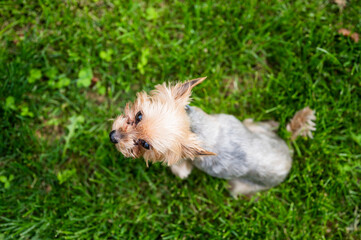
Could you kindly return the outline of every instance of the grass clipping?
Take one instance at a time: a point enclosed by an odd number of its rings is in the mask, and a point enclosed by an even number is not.
[[[316,131],[316,124],[312,121],[316,121],[315,111],[309,108],[310,107],[305,107],[305,108],[297,112],[291,120],[289,124],[287,126],[287,131],[288,131],[292,134],[291,139],[292,141],[296,139],[299,136],[307,137],[313,138],[312,131]]]

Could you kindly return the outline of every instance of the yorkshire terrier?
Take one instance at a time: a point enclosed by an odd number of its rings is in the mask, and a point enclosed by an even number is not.
[[[259,191],[269,189],[281,183],[287,177],[292,165],[292,151],[288,146],[285,141],[276,135],[275,131],[278,127],[278,123],[273,121],[263,122],[255,122],[251,119],[247,119],[242,122],[232,115],[220,114],[209,115],[199,108],[189,105],[192,88],[204,81],[206,77],[172,85],[163,84],[155,86],[155,90],[151,91],[149,96],[146,92],[139,92],[134,104],[127,103],[123,115],[118,116],[113,123],[112,130],[109,135],[111,141],[124,156],[135,158],[143,157],[148,165],[148,161],[166,163],[174,174],[182,179],[188,177],[194,166],[212,176],[229,180],[231,194],[235,197],[240,194],[251,195]],[[286,129],[291,132],[293,141],[299,135],[312,137],[312,133],[315,129],[315,119],[314,111],[307,107],[297,113]]]

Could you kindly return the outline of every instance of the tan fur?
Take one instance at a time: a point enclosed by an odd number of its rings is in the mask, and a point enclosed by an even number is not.
[[[124,110],[124,115],[121,115],[114,121],[112,129],[116,131],[119,140],[116,145],[117,149],[127,157],[131,157],[135,158],[144,157],[145,161],[157,162],[161,161],[171,165],[178,163],[182,159],[187,158],[192,159],[201,155],[215,155],[201,148],[199,142],[197,142],[195,134],[191,132],[189,119],[186,114],[185,107],[189,102],[192,88],[202,82],[206,78],[199,78],[183,83],[179,83],[173,86],[164,84],[155,86],[156,89],[150,92],[150,95],[144,92],[138,93],[134,104],[128,103]],[[140,139],[144,140],[151,145],[149,150],[145,149],[136,142]],[[135,122],[135,116],[140,111],[144,117],[137,125]]]
[[[296,113],[287,126],[287,131],[291,132],[292,134],[291,140],[295,140],[298,136],[308,137],[313,138],[312,131],[315,131],[316,129],[314,121],[316,120],[315,111],[309,108],[310,107],[306,107]]]

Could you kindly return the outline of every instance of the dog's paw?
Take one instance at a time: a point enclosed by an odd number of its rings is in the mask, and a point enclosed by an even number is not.
[[[192,170],[193,166],[193,165],[191,164],[187,161],[186,161],[179,164],[177,164],[170,166],[170,168],[173,174],[179,177],[179,178],[183,179],[187,178],[190,174]]]

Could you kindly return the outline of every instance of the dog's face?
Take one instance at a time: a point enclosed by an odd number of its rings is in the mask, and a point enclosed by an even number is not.
[[[137,93],[137,98],[133,104],[128,103],[124,110],[124,114],[117,117],[113,124],[110,136],[111,141],[115,144],[117,149],[125,156],[135,158],[144,157],[147,163],[150,161],[154,162],[161,161],[165,162],[169,165],[175,164],[182,159],[187,158],[192,158],[202,155],[215,155],[203,149],[199,146],[195,134],[191,132],[189,119],[186,112],[185,107],[189,102],[192,88],[203,81],[206,78],[198,78],[185,83],[179,83],[173,86],[168,86],[165,84],[157,85],[155,90],[151,91],[150,95],[144,92]]]

